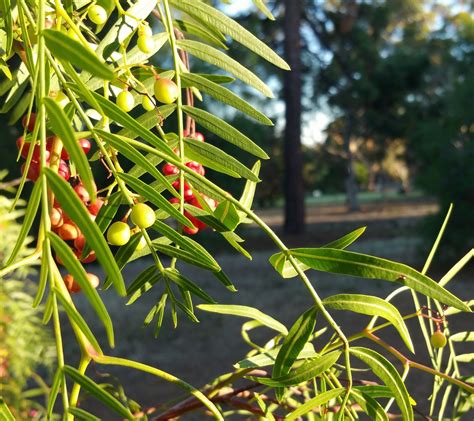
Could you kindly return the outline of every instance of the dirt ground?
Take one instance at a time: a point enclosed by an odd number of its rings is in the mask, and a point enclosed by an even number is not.
[[[195,324],[181,316],[177,330],[171,327],[170,314],[166,312],[164,325],[158,339],[153,339],[153,328],[142,328],[145,316],[160,296],[161,289],[152,290],[130,307],[111,290],[101,293],[115,324],[117,347],[111,351],[103,344],[104,352],[149,364],[173,374],[196,386],[201,386],[217,376],[232,370],[232,365],[244,357],[249,349],[240,337],[240,329],[244,319],[195,311],[201,323]],[[218,253],[218,261],[234,282],[239,292],[232,294],[205,271],[183,266],[182,272],[197,283],[220,303],[249,305],[271,315],[289,327],[312,302],[303,285],[297,279],[283,280],[272,270],[267,258],[275,251],[253,228],[248,228],[245,235],[249,237],[249,249],[254,257],[252,261],[224,251],[221,243],[205,239],[206,246]],[[363,239],[350,249],[415,264],[418,269],[429,249],[415,237],[409,235],[422,216],[436,211],[435,204],[426,203],[416,205],[410,204],[401,208],[396,205],[371,205],[365,208],[365,219],[356,215],[349,217],[338,207],[322,207],[310,210],[308,217],[311,223],[305,237],[285,239],[290,243],[319,245],[332,240],[362,225],[368,225],[367,239]],[[157,407],[183,394],[181,390],[152,376],[128,369],[95,366],[89,373],[99,379],[101,374],[111,373],[125,385],[125,393],[145,407]],[[384,297],[396,287],[387,282],[332,275],[308,271],[312,283],[322,298],[338,293],[364,293]],[[406,382],[422,413],[426,413],[429,406],[428,398],[431,390],[430,378],[419,372],[411,372]],[[472,299],[474,292],[473,273],[464,271],[449,284],[449,289],[463,299]],[[363,328],[369,318],[343,312],[334,312],[334,317],[349,335]],[[81,312],[93,326],[93,330],[99,338],[105,338],[104,332],[91,309],[82,297],[78,296],[76,301]],[[450,318],[450,325],[453,332],[466,330],[473,325],[473,315],[463,315]],[[150,261],[131,262],[124,270],[124,276],[129,284],[141,270],[150,265]],[[78,357],[70,331],[66,331],[66,360],[75,365]],[[415,361],[426,361],[425,346],[421,334],[412,334],[416,352]],[[409,293],[394,301],[402,314],[412,313],[414,309]],[[101,406],[89,401],[84,404],[84,408],[92,406],[103,421],[119,419]],[[380,335],[408,355],[409,352],[392,329]],[[270,224],[278,226],[282,219],[275,211],[261,214]],[[201,413],[184,416],[183,420],[207,419]],[[472,367],[464,364],[465,374],[472,374]],[[314,343],[316,348],[328,337],[324,337]],[[324,326],[324,320],[318,319],[317,328]],[[437,280],[443,273],[436,273],[431,276]],[[416,320],[410,324],[418,333]],[[398,207],[398,217],[393,206]],[[474,419],[468,415],[466,421]]]

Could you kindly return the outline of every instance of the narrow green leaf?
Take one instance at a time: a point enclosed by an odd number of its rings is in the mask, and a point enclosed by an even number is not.
[[[42,32],[47,47],[55,57],[68,62],[94,75],[106,80],[112,80],[114,76],[113,72],[89,49],[83,46],[80,42],[76,41],[63,32],[52,29],[47,29]]]
[[[240,218],[234,204],[227,200],[220,202],[214,212],[214,216],[220,221],[227,227],[229,231],[233,231],[238,226],[240,222]]]
[[[402,411],[403,419],[407,421],[415,420],[412,407],[410,403],[410,397],[402,379],[393,365],[384,357],[373,350],[361,347],[350,347],[350,353],[368,365],[374,374],[380,378],[391,390],[400,409]]]
[[[297,358],[300,354],[304,346],[308,341],[314,329],[316,322],[316,318],[318,310],[316,307],[312,307],[302,314],[293,325],[284,340],[276,358],[272,373],[272,378],[274,379],[279,378],[288,374]],[[281,400],[283,396],[283,389],[279,388],[275,392],[278,400]]]
[[[327,308],[338,310],[345,310],[367,315],[383,317],[391,323],[397,330],[405,343],[412,353],[414,349],[408,329],[401,315],[396,307],[389,302],[378,297],[359,294],[339,294],[328,297],[322,301]]]
[[[0,0],[0,10],[2,17],[3,28],[5,29],[6,37],[5,51],[1,51],[1,55],[9,56],[11,52],[13,44],[13,19],[12,8],[15,6],[10,3],[10,0]]]
[[[158,277],[158,272],[155,264],[151,266],[141,272],[133,282],[127,288],[127,296],[131,295],[132,294],[143,286],[150,279],[154,277]]]
[[[156,326],[155,324],[154,336],[156,340],[157,336],[158,337],[162,324],[164,316],[164,312],[166,307],[166,303],[168,295],[165,292],[161,298],[158,304],[159,308],[157,314],[158,314]]]
[[[301,365],[301,366],[284,376],[273,379],[249,376],[247,378],[265,385],[273,387],[281,387],[297,385],[312,379],[331,368],[337,361],[341,353],[340,351],[333,351],[329,353],[315,358]]]
[[[451,281],[456,274],[474,257],[474,249],[472,249],[461,259],[443,276],[439,282],[440,285],[444,287],[449,281]]]
[[[186,19],[175,20],[174,25],[176,26],[182,31],[187,33],[198,37],[205,41],[218,47],[224,49],[228,49],[226,45],[221,38],[217,36],[212,32],[207,30],[207,28],[203,26]]]
[[[191,160],[197,161],[205,166],[214,170],[230,176],[236,178],[244,177],[255,182],[261,181],[249,169],[235,158],[215,146],[208,143],[204,143],[194,139],[189,138],[185,138],[186,152],[186,156]]]
[[[290,70],[288,64],[263,42],[250,32],[244,28],[235,21],[216,9],[202,2],[196,2],[192,0],[170,0],[172,5],[193,17],[197,17],[205,21],[208,26],[215,28],[225,34],[229,35],[236,41],[243,45],[269,62],[282,69],[286,70]]]
[[[221,314],[226,314],[241,317],[252,319],[261,322],[265,326],[278,332],[284,335],[288,334],[286,327],[278,321],[270,316],[254,308],[246,306],[236,305],[222,305],[216,304],[210,305],[205,304],[196,306],[201,310]]]
[[[266,96],[270,98],[274,97],[273,93],[265,83],[253,73],[241,64],[224,53],[206,44],[197,41],[187,40],[179,40],[177,43],[178,47],[190,54],[202,60],[225,70],[232,74],[250,86],[261,92]]]
[[[65,71],[68,75],[75,83],[74,88],[79,91],[84,98],[87,98],[87,102],[90,103],[91,107],[98,112],[102,113],[101,108],[97,102],[91,94],[91,90],[88,87],[83,81],[69,62],[63,61],[61,63],[63,66]],[[101,78],[97,78],[100,82],[99,86],[98,88],[103,86],[104,82]]]
[[[64,379],[64,375],[59,367],[54,376],[52,385],[50,389],[47,404],[47,409],[46,411],[47,415],[47,419],[51,419],[54,410],[54,406],[61,386]]]
[[[165,211],[172,217],[182,224],[191,228],[193,227],[191,221],[177,210],[166,198],[150,186],[142,181],[136,178],[124,173],[120,173],[119,176],[121,178],[136,192],[155,205],[160,209]]]
[[[451,341],[456,342],[470,342],[474,341],[474,332],[470,331],[466,331],[464,332],[459,332],[450,336]]]
[[[88,377],[82,374],[76,369],[66,364],[63,369],[64,373],[70,377],[75,382],[81,385],[83,389],[121,416],[132,421],[135,419],[128,409],[122,405],[122,403],[92,380]]]
[[[128,9],[127,9],[125,15],[121,15],[107,33],[101,40],[97,48],[96,53],[103,56],[106,60],[115,50],[117,50],[120,44],[125,42],[125,41],[135,30],[141,21],[147,18],[157,4],[152,1],[146,0],[139,0]]]
[[[65,113],[53,99],[49,98],[45,98],[43,101],[46,108],[52,130],[62,141],[74,164],[76,169],[80,176],[82,181],[90,196],[92,201],[94,201],[96,196],[96,188],[93,175],[85,154],[76,139],[73,128]]]
[[[70,414],[74,416],[76,420],[93,421],[101,421],[101,419],[90,413],[80,408],[74,407],[76,408],[68,408],[68,414]]]
[[[88,279],[87,274],[82,265],[71,249],[59,236],[52,232],[48,232],[48,237],[52,246],[68,271],[81,288],[81,290],[88,300],[96,312],[99,318],[102,322],[106,330],[110,345],[112,348],[114,345],[114,334],[112,321],[108,312],[97,291],[93,288]]]
[[[63,296],[61,292],[58,288],[54,287],[54,292],[58,298],[62,305],[71,322],[71,324],[76,325],[88,340],[94,349],[97,353],[102,354],[101,348],[97,340],[92,332],[89,327],[87,323],[79,313],[67,299]]]
[[[143,168],[146,172],[150,174],[157,180],[169,191],[175,193],[176,191],[164,175],[135,148],[127,143],[126,138],[101,130],[95,130],[95,132],[114,148],[116,149],[128,159],[137,165]]]
[[[361,389],[352,388],[350,392],[351,396],[368,416],[375,421],[388,421],[389,419],[384,409],[374,398],[367,394],[362,392]],[[392,396],[390,392],[390,397]]]
[[[48,185],[53,191],[57,200],[61,205],[62,208],[71,219],[76,223],[90,245],[95,252],[98,259],[108,276],[112,278],[117,292],[123,297],[126,293],[124,282],[119,269],[116,264],[112,254],[104,238],[97,225],[91,219],[88,211],[84,205],[77,196],[71,186],[65,180],[48,168],[44,168],[44,172],[48,180]]]
[[[139,116],[135,121],[147,130],[149,130],[160,123],[174,112],[176,108],[176,104],[171,104],[160,106],[153,110],[147,112]],[[130,128],[125,127],[117,133],[119,136],[126,137],[132,139],[136,138],[141,135],[132,127]]]
[[[168,245],[154,243],[154,248],[158,251],[168,256],[176,258],[193,265],[199,267],[212,271],[220,271],[220,268],[213,265],[209,263],[208,259],[203,259],[195,254],[179,248]]]
[[[219,265],[212,255],[200,244],[196,241],[188,237],[184,236],[180,234],[168,225],[161,221],[155,221],[154,226],[153,224],[152,229],[160,233],[165,236],[177,245],[188,251],[197,255],[203,260],[205,260],[210,264],[208,265],[217,269],[221,269]]]
[[[42,254],[41,261],[42,263],[40,271],[40,275],[37,292],[34,301],[32,305],[33,308],[37,308],[41,302],[43,298],[47,283],[48,279],[49,269],[49,265],[47,264],[49,249],[49,239],[44,239],[42,245]]]
[[[140,298],[143,294],[147,292],[157,283],[162,279],[163,279],[163,275],[159,272],[155,271],[152,274],[150,270],[146,270],[140,274],[137,278],[130,286],[130,297],[126,305],[130,305]]]
[[[165,270],[164,275],[165,277],[175,283],[182,288],[186,290],[199,297],[208,303],[216,303],[216,301],[197,285],[192,281],[187,278],[181,274],[175,269],[170,268]]]
[[[39,205],[41,198],[41,182],[35,183],[31,194],[29,198],[28,205],[26,209],[24,218],[15,245],[11,254],[8,260],[5,265],[6,268],[14,261],[20,251],[36,217]]]
[[[372,279],[380,279],[399,283],[407,286],[425,295],[444,303],[469,312],[470,310],[462,301],[446,290],[430,278],[425,275],[406,265],[385,259],[344,250],[325,248],[302,248],[290,250],[290,253],[300,261],[314,269],[326,272],[336,273]]]
[[[255,5],[261,12],[265,14],[265,16],[271,20],[275,20],[275,18],[265,4],[264,0],[252,0]]]
[[[252,208],[253,201],[257,185],[255,181],[247,180],[244,190],[239,200],[242,206],[248,209]],[[257,161],[252,168],[252,173],[258,178],[261,166],[261,162]]]
[[[316,407],[320,406],[341,395],[345,390],[345,388],[337,388],[324,392],[320,393],[315,397],[307,401],[296,409],[290,413],[285,417],[285,421],[290,421],[295,420],[311,411]]]
[[[233,365],[235,368],[240,369],[262,367],[269,366],[273,366],[275,362],[277,355],[281,348],[281,346],[275,348],[250,357],[246,358]],[[311,343],[306,343],[296,359],[297,360],[307,359],[312,358],[319,356],[319,354],[315,352],[314,347]]]
[[[268,159],[268,154],[250,139],[232,126],[221,119],[208,112],[201,109],[185,105],[183,106],[183,110],[186,114],[195,119],[197,123],[232,144],[262,159]],[[253,179],[256,177],[252,174],[249,179]]]
[[[343,249],[347,248],[347,247],[353,243],[365,232],[366,228],[367,227],[362,227],[353,231],[334,241],[324,245],[322,248]]]
[[[197,74],[191,73],[185,73],[180,76],[184,87],[194,87],[203,92],[208,94],[217,100],[233,107],[265,125],[273,125],[272,121],[262,113],[228,89]]]
[[[0,401],[0,413],[2,420],[7,421],[15,421],[15,419],[9,409],[7,405],[3,400],[3,398],[1,398]]]
[[[284,253],[280,252],[271,256],[269,260],[272,265],[279,274],[285,279],[291,278],[297,276],[297,272],[291,263],[286,257]],[[366,227],[361,227],[334,241],[321,247],[324,248],[344,249],[357,240],[365,231]],[[309,269],[311,267],[299,261],[297,261],[298,266],[303,272]]]
[[[464,354],[456,356],[456,358],[455,358],[457,362],[466,363],[473,363],[474,361],[474,353],[467,353],[469,354]]]
[[[219,232],[226,232],[230,230],[219,220],[215,217],[204,210],[190,204],[185,204],[185,210],[213,229]]]
[[[135,132],[136,137],[140,137],[150,144],[154,146],[159,150],[170,156],[176,156],[172,150],[166,143],[145,127],[139,123],[130,115],[121,110],[118,106],[97,93],[92,92],[93,97],[99,104],[105,115],[112,120],[126,128]],[[87,98],[78,93],[82,98],[83,100],[87,102]]]

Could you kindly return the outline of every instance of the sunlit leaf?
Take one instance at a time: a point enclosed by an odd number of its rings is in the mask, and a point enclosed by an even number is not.
[[[231,315],[250,319],[257,320],[267,327],[276,331],[284,335],[289,334],[285,326],[270,316],[254,308],[246,306],[238,305],[218,305],[220,304],[211,305],[203,304],[196,307],[202,310],[215,313]]]
[[[367,315],[383,317],[389,321],[397,330],[405,343],[412,353],[414,349],[408,329],[401,315],[396,307],[389,302],[378,297],[359,294],[337,294],[322,300],[326,308],[338,310],[345,310]]]
[[[76,41],[63,32],[52,29],[45,29],[42,34],[45,40],[47,46],[54,56],[62,60],[64,60],[94,75],[106,80],[113,80],[113,72],[89,49],[83,46],[80,42]]]
[[[379,377],[391,390],[398,405],[402,413],[404,420],[411,421],[414,419],[413,410],[410,401],[410,397],[403,381],[396,369],[387,359],[373,350],[361,347],[350,347],[350,353],[367,364],[375,375]]]

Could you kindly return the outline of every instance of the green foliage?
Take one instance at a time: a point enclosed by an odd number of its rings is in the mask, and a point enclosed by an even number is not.
[[[48,393],[46,382],[55,362],[55,349],[51,332],[42,325],[41,316],[44,307],[34,308],[33,304],[36,287],[31,279],[36,275],[36,271],[28,267],[21,267],[5,276],[0,277],[1,286],[0,291],[0,373],[2,392],[2,397],[10,409],[16,419],[37,419],[31,414],[42,414],[44,409],[42,397],[46,397]],[[13,202],[0,187],[0,267],[4,266],[7,258],[12,252],[14,243],[22,228],[16,220],[24,214],[23,202],[16,212],[8,213]],[[29,237],[17,254],[24,257],[34,251],[27,245],[33,240]],[[45,370],[46,376],[44,381],[40,373]],[[0,177],[0,182],[6,174],[2,173]],[[10,194],[14,192],[14,188],[9,188]]]
[[[426,274],[444,231],[444,225],[422,272],[401,263],[347,250],[364,232],[364,227],[322,247],[288,248],[252,209],[258,184],[266,172],[257,159],[268,159],[266,151],[235,125],[196,103],[203,93],[230,106],[268,127],[271,121],[243,98],[238,88],[233,91],[220,85],[235,86],[233,77],[193,73],[192,57],[231,74],[267,97],[274,96],[270,88],[243,62],[232,58],[231,39],[270,64],[288,70],[286,63],[255,34],[207,3],[188,0],[137,1],[133,3],[103,1],[100,9],[87,0],[57,2],[52,10],[43,3],[16,2],[15,13],[5,15],[7,1],[2,3],[1,28],[2,70],[8,80],[0,92],[7,98],[1,111],[26,116],[24,135],[28,148],[23,176],[12,209],[0,223],[20,216],[21,193],[27,179],[36,183],[20,229],[14,228],[17,244],[2,253],[1,277],[16,275],[33,264],[41,263],[39,292],[31,307],[45,300],[43,323],[53,322],[56,344],[56,371],[47,405],[49,415],[60,405],[56,402],[60,395],[65,420],[96,418],[78,406],[82,400],[93,397],[122,417],[148,419],[139,404],[127,398],[121,386],[113,387],[92,378],[91,361],[98,366],[121,366],[147,373],[178,386],[192,397],[159,413],[161,419],[173,418],[196,408],[204,408],[218,421],[235,414],[235,391],[225,387],[243,381],[244,414],[272,419],[305,416],[310,419],[357,419],[361,411],[376,419],[385,419],[394,401],[405,421],[414,420],[414,404],[403,381],[415,369],[437,377],[433,389],[433,408],[442,390],[456,391],[455,417],[471,405],[466,397],[474,388],[463,376],[458,364],[472,360],[472,353],[457,355],[454,345],[460,338],[470,342],[471,331],[448,338],[449,365],[444,365],[441,350],[431,348],[428,331],[448,330],[443,308],[456,312],[471,312],[470,305],[444,287],[471,259],[472,253],[461,259],[439,283]],[[113,285],[118,297],[127,297],[129,306],[153,289],[156,301],[145,318],[144,325],[154,324],[156,337],[168,314],[176,328],[181,316],[198,323],[195,309],[248,319],[242,327],[242,338],[252,349],[233,371],[200,390],[164,370],[140,362],[107,355],[114,344],[113,322],[97,288],[106,290]],[[240,226],[254,222],[273,242],[279,251],[269,261],[282,278],[299,278],[313,302],[311,307],[289,328],[272,316],[249,306],[219,304],[194,280],[182,274],[181,267],[192,264],[233,292],[237,290],[212,254],[191,236],[204,229],[210,238],[220,237],[248,259],[252,255],[243,247]],[[311,270],[382,280],[401,286],[385,299],[365,295],[345,294],[321,299],[305,272]],[[413,346],[405,320],[416,317],[427,345],[431,366],[422,365],[373,334],[393,325],[412,352]],[[403,10],[363,5],[363,19],[386,24],[392,19],[403,18],[410,36],[416,30],[407,23],[417,10],[410,2],[402,2]],[[77,369],[64,360],[59,309],[65,310],[75,334],[80,360]],[[363,330],[349,337],[328,310],[346,310],[373,317]],[[71,296],[81,292],[104,326],[108,340],[95,336]],[[374,79],[363,77],[356,84],[355,96],[371,98],[373,108],[379,105],[383,81],[375,71]],[[355,72],[377,54],[368,34],[358,27],[351,40],[367,47],[353,62]],[[152,207],[154,223],[134,226],[129,214],[139,202]],[[128,263],[146,255],[152,258],[133,283],[123,277]],[[401,293],[412,294],[415,312],[402,315],[389,301]],[[378,377],[377,389],[356,388],[373,377],[353,366],[356,359]],[[355,110],[347,85],[330,102]],[[100,283],[84,266],[97,258],[107,277]],[[167,105],[148,110],[133,106],[153,94]],[[206,178],[206,168],[232,180],[232,194],[212,177]],[[416,63],[413,69],[409,63],[397,86],[402,92],[421,63]],[[178,96],[154,91],[158,80],[172,82]],[[259,345],[249,337],[255,328],[269,329],[266,343]],[[36,250],[25,249],[35,220],[39,222]],[[100,185],[93,179],[93,167],[102,165],[110,176]],[[90,158],[78,139],[90,137],[95,146]],[[125,89],[134,100],[120,108],[115,102]],[[205,143],[197,125],[222,140]],[[390,61],[407,58],[398,51],[377,65],[391,67]],[[404,367],[403,375],[380,351],[393,355]],[[149,36],[153,48],[136,45],[138,37]],[[366,338],[373,347],[353,346],[353,342]],[[254,2],[264,15],[271,15],[264,2]],[[159,68],[149,61],[155,55],[168,69]],[[340,16],[327,9],[336,27]],[[378,398],[393,398],[383,409]],[[272,366],[272,373],[251,369]],[[445,411],[447,398],[441,398],[440,412]],[[8,307],[17,303],[10,294],[7,298]],[[126,234],[116,239],[117,225]],[[63,265],[69,274],[63,277],[58,265]],[[388,321],[376,326],[378,316]],[[40,318],[32,318],[36,330]],[[383,43],[384,37],[378,33],[377,42]],[[24,351],[31,348],[15,344]],[[43,339],[40,332],[33,339]]]

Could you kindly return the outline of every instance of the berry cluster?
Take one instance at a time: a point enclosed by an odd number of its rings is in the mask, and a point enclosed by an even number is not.
[[[131,229],[127,223],[122,221],[118,221],[111,224],[107,232],[107,239],[110,244],[116,246],[122,246],[128,243],[132,234],[136,233],[140,230],[150,228],[155,222],[156,218],[155,213],[151,207],[143,203],[137,203],[132,208],[130,214],[130,218],[135,227]],[[145,238],[142,235],[136,249],[140,250],[144,248],[146,244]]]
[[[186,180],[184,183],[183,195],[185,203],[187,203],[199,208],[202,209],[202,205],[196,196],[190,184]],[[195,217],[185,210],[184,214],[193,224],[195,228],[190,228],[186,226],[183,227],[183,231],[190,236],[196,234],[207,226],[207,225]],[[162,171],[165,176],[173,176],[179,174],[179,169],[174,164],[167,163],[162,167]],[[205,170],[201,164],[195,161],[189,161],[184,164],[192,170],[201,176],[205,176]],[[217,202],[213,199],[199,192],[200,197],[207,203],[212,210],[216,209]],[[194,139],[204,142],[205,140],[204,136],[197,131],[193,136]],[[180,189],[180,180],[176,180],[171,184],[178,192]],[[169,203],[178,204],[180,199],[175,198],[171,198]],[[183,134],[186,138],[191,135],[185,130]]]
[[[83,254],[86,242],[84,237],[79,228],[69,217],[55,200],[50,214],[51,228],[57,234],[65,241],[69,243],[74,253],[82,263],[90,263],[96,260],[95,252],[91,251],[85,257]],[[70,157],[68,151],[62,147],[58,168],[58,174],[65,180],[70,182],[77,195],[86,206],[89,212],[91,219],[95,219],[104,202],[98,197],[92,204],[88,192],[78,177],[71,177],[69,162]],[[16,143],[22,157],[26,159],[29,153],[31,147],[33,147],[32,158],[27,174],[27,178],[32,181],[36,181],[40,174],[40,146],[36,144],[34,145],[25,141],[23,137],[19,137]],[[67,275],[64,279],[65,285],[70,293],[79,292],[80,288],[71,275]],[[32,131],[35,125],[36,115],[32,113],[29,120],[25,114],[22,120],[23,127],[28,131]],[[49,165],[50,161],[51,151],[56,137],[51,136],[46,139],[46,164]],[[91,148],[91,144],[89,140],[85,139],[79,139],[78,142],[85,154],[88,154]],[[99,279],[94,275],[88,272],[88,278],[92,286],[95,288],[99,285]],[[62,264],[58,256],[56,256],[57,263]],[[22,164],[22,174],[25,170],[25,164]]]
[[[30,165],[28,169],[27,178],[32,181],[36,181],[40,174],[40,146],[36,143],[33,147],[32,158]],[[70,168],[68,163],[69,157],[67,150],[63,148],[59,163],[58,174],[67,181],[70,179]],[[20,152],[22,158],[26,159],[32,146],[31,142],[27,142],[23,136],[22,136],[17,139],[16,144]],[[22,125],[28,131],[33,131],[37,115],[31,112],[30,119],[25,115],[22,120]],[[51,151],[54,140],[54,136],[49,136],[46,141],[46,163],[49,164]],[[88,154],[91,148],[91,144],[89,140],[85,139],[78,139],[79,144],[85,153]],[[22,174],[25,172],[25,164],[23,164],[21,168]]]

